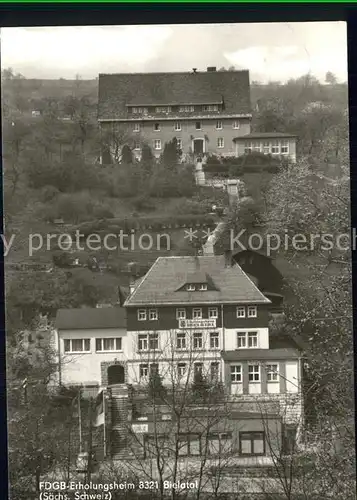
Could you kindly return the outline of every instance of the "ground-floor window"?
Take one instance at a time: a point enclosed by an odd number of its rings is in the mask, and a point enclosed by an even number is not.
[[[232,433],[213,433],[208,435],[207,442],[208,447],[207,451],[210,456],[220,455],[220,456],[228,454],[232,452]]]
[[[179,456],[201,456],[201,440],[199,434],[194,434],[188,433],[186,434],[180,434],[178,437],[178,450]]]
[[[297,427],[296,425],[285,425],[283,431],[283,453],[286,454],[290,454],[294,453],[295,447],[296,445]]]
[[[159,456],[169,456],[171,450],[169,437],[166,435],[146,435],[144,439],[144,450],[145,458],[153,458]]]
[[[264,432],[239,432],[239,445],[240,455],[253,456],[265,455],[265,437]]]

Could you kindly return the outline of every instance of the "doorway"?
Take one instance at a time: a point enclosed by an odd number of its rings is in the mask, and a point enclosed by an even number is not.
[[[108,380],[108,385],[123,384],[125,383],[125,370],[123,366],[121,365],[113,365],[109,367],[108,368],[107,372]]]
[[[193,150],[195,155],[198,156],[203,155],[204,151],[204,139],[194,139],[193,142]]]

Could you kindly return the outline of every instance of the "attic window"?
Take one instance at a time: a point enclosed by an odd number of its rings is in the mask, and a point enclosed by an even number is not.
[[[187,291],[195,291],[196,288],[194,284],[188,284],[186,287]]]
[[[207,284],[201,284],[199,289],[201,290],[199,291],[206,291],[207,289]]]

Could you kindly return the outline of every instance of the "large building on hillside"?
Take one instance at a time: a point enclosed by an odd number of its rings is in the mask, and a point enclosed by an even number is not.
[[[206,71],[198,71],[194,68],[191,72],[169,73],[99,74],[98,119],[103,137],[110,137],[108,150],[103,152],[101,159],[102,163],[117,161],[120,156],[120,146],[125,142],[130,146],[136,157],[140,159],[143,143],[148,144],[157,158],[161,155],[165,144],[176,137],[184,158],[192,159],[209,155],[228,156],[239,156],[249,151],[257,151],[260,144],[262,153],[295,158],[295,138],[281,134],[274,134],[270,137],[255,138],[251,135],[251,113],[249,72],[245,70],[237,71],[216,71],[216,67],[208,67]]]
[[[57,343],[60,360],[60,382],[70,385],[95,386],[110,392],[116,398],[128,397],[128,391],[147,389],[151,373],[158,373],[168,390],[174,386],[178,388],[194,381],[199,372],[210,384],[220,383],[231,404],[245,404],[234,411],[241,413],[251,412],[251,417],[257,418],[263,407],[274,403],[274,408],[269,408],[269,413],[275,416],[274,425],[278,425],[278,419],[296,435],[302,420],[301,373],[301,354],[295,342],[287,335],[279,337],[269,335],[269,326],[272,303],[257,287],[240,266],[231,264],[231,260],[224,256],[159,257],[145,276],[134,282],[123,308],[60,310],[56,320]],[[115,431],[125,435],[125,429],[118,419],[120,415],[112,411],[112,426]],[[150,424],[140,422],[149,418],[145,413],[134,426],[145,427],[144,434],[149,434]],[[263,421],[253,429],[262,436],[264,432]],[[249,418],[245,418],[244,432],[249,431]]]

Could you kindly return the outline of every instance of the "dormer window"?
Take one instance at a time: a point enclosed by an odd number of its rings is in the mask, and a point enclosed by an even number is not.
[[[199,288],[200,291],[207,291],[207,284],[201,284]]]
[[[188,292],[189,291],[195,291],[196,288],[194,284],[188,284],[186,288]]]

